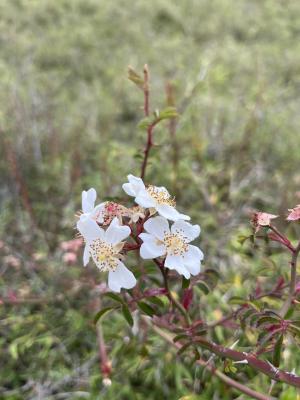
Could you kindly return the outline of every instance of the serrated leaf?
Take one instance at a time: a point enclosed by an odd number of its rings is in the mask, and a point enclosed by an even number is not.
[[[119,296],[116,294],[111,292],[107,292],[102,295],[108,297],[117,302],[121,304],[124,304],[124,300]]]
[[[94,324],[96,324],[99,320],[100,319],[106,314],[110,312],[116,308],[114,307],[106,307],[97,312],[95,316],[94,317]]]
[[[283,334],[281,334],[277,340],[274,347],[273,356],[273,365],[278,368],[280,364],[281,351],[282,347],[283,339]]]
[[[128,324],[132,327],[134,323],[134,322],[129,309],[124,303],[122,306],[122,312],[124,317]]]
[[[140,309],[141,310],[146,314],[151,317],[156,314],[156,310],[151,306],[144,302],[141,301],[137,303],[137,304]]]

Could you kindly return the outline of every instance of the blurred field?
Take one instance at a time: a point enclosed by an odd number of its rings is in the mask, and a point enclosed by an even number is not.
[[[56,0],[1,0],[0,5],[0,172],[1,176],[0,199],[0,284],[1,298],[0,347],[1,351],[0,398],[5,400],[40,399],[130,399],[139,400],[176,399],[197,393],[188,399],[247,399],[205,375],[186,358],[185,363],[176,362],[176,354],[149,330],[147,337],[139,334],[134,335],[120,316],[111,313],[102,325],[113,366],[112,386],[104,387],[97,359],[97,334],[92,318],[100,306],[100,292],[105,279],[91,266],[83,270],[80,250],[77,260],[68,259],[60,243],[75,238],[75,212],[80,209],[81,190],[94,186],[101,199],[125,198],[120,188],[128,173],[139,174],[141,152],[146,136],[137,126],[142,117],[142,93],[126,78],[129,63],[139,72],[147,62],[151,74],[152,108],[163,108],[167,105],[166,86],[171,87],[175,103],[180,113],[175,139],[171,140],[168,122],[157,129],[147,180],[155,185],[164,184],[176,197],[181,211],[190,215],[202,228],[201,247],[206,255],[205,266],[219,270],[222,277],[219,287],[206,297],[199,296],[199,306],[212,321],[228,309],[227,299],[233,295],[245,295],[255,287],[257,273],[264,267],[265,281],[272,275],[287,274],[287,260],[278,250],[261,248],[254,252],[250,245],[240,246],[238,236],[249,233],[249,212],[255,208],[283,215],[300,199],[300,129],[299,106],[300,76],[300,2],[293,0],[240,0],[136,1]],[[241,367],[239,379],[259,391],[268,392],[269,381]],[[296,400],[296,392],[278,384],[274,390],[280,400]],[[299,369],[300,355],[292,355],[293,347],[285,355],[286,366]],[[217,340],[232,344],[236,335],[219,329]],[[288,230],[292,238],[300,232],[295,227]]]

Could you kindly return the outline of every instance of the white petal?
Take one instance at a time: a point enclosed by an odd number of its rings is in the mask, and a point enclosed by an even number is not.
[[[165,254],[166,254],[166,249],[164,245],[157,242],[157,239],[150,235],[149,234],[146,240],[145,240],[141,246],[140,250],[140,254],[143,259],[153,259],[161,256]],[[146,237],[143,235],[148,235],[146,234],[141,234],[140,236],[144,241],[143,237]]]
[[[185,237],[186,237],[189,242],[194,240],[195,238],[199,236],[200,232],[200,226],[198,225],[193,225],[189,223],[182,220],[177,220],[179,221],[175,221],[171,228],[171,232],[174,233],[179,233]]]
[[[147,220],[144,225],[144,229],[149,233],[158,238],[162,240],[165,236],[166,233],[170,233],[169,224],[166,218],[159,216],[155,217],[154,217]]]
[[[84,267],[88,264],[90,257],[90,252],[89,245],[86,244],[84,248],[83,259],[83,263]]]
[[[83,191],[82,194],[82,209],[84,213],[88,213],[92,211],[93,210],[95,201],[97,196],[96,191],[94,188],[92,188],[87,191]]]
[[[98,224],[93,220],[84,216],[81,216],[81,217],[77,223],[77,228],[87,242],[90,242],[96,239],[100,238],[104,238],[104,230],[98,226]]]
[[[195,276],[199,274],[201,270],[201,261],[197,262],[199,263],[195,263],[192,265],[185,265],[186,269],[192,274],[190,275],[194,275]]]
[[[130,183],[124,183],[122,186],[123,190],[130,196],[131,196],[135,197],[137,194],[133,187]]]
[[[203,253],[198,247],[191,245],[188,246],[188,251],[185,253],[184,258],[184,264],[190,267],[197,266],[199,266],[204,257]]]
[[[143,180],[141,178],[133,176],[134,175],[128,175],[128,179],[129,183],[126,183],[122,185],[123,190],[129,195],[132,196],[137,196],[140,191],[146,188],[145,187]]]
[[[115,217],[109,226],[105,233],[105,240],[109,243],[113,245],[116,245],[129,236],[131,231],[129,227],[120,225],[119,221],[117,217]]]
[[[181,214],[173,207],[169,205],[163,204],[165,205],[157,205],[156,208],[158,213],[162,216],[168,219],[173,221],[182,220],[190,220],[190,217],[186,215],[182,214]]]
[[[124,264],[120,261],[119,262],[118,266],[115,271],[110,271],[108,277],[108,285],[111,290],[116,292],[120,292],[121,288],[129,289],[133,288],[136,284],[136,280],[132,272],[127,269]]]
[[[135,190],[138,190],[145,189],[145,186],[143,180],[139,177],[135,177],[134,175],[130,174],[127,176],[129,183],[130,183],[134,186]]]
[[[135,199],[135,202],[141,206],[145,208],[154,207],[156,206],[156,203],[154,199],[148,194],[146,190],[141,190]]]
[[[167,255],[165,262],[165,267],[166,267],[173,270],[174,268],[179,274],[184,275],[185,278],[188,279],[190,278],[190,273],[184,265],[183,263],[183,259],[181,256],[171,255]]]

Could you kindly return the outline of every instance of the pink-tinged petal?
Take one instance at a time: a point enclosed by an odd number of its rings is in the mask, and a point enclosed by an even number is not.
[[[295,208],[287,210],[289,211],[289,214],[287,218],[285,218],[289,221],[295,221],[300,220],[300,205],[297,205]]]
[[[189,223],[182,220],[177,220],[179,221],[175,221],[171,228],[171,232],[174,233],[178,233],[186,238],[188,242],[192,241],[199,236],[200,232],[200,226],[198,225],[193,225]]]
[[[140,248],[140,256],[144,259],[153,259],[162,256],[166,254],[166,249],[164,245],[157,242],[157,239],[153,238],[152,240],[148,240],[143,243]]]
[[[172,270],[176,270],[179,274],[183,275],[186,279],[189,279],[190,277],[190,273],[184,265],[183,260],[184,259],[180,256],[174,255],[167,255],[165,262],[165,267],[166,267]]]
[[[77,223],[77,228],[85,240],[85,241],[89,243],[96,239],[103,239],[104,237],[104,230],[98,226],[98,224],[93,220],[84,216],[81,216],[81,217]]]
[[[94,188],[92,188],[87,191],[83,191],[82,194],[82,209],[84,213],[89,213],[93,210],[95,201],[97,196],[96,191]]]
[[[95,207],[91,213],[90,217],[99,223],[102,224],[104,219],[103,218],[105,210],[106,202],[103,202]]]
[[[166,233],[170,233],[169,223],[168,222],[166,218],[159,216],[155,217],[154,217],[147,220],[144,225],[144,229],[149,233],[161,240],[163,240],[165,236]]]
[[[136,279],[131,271],[130,272],[120,260],[115,271],[110,271],[108,275],[108,285],[111,290],[115,292],[120,292],[121,288],[129,289],[133,288],[136,284]]]
[[[109,226],[105,233],[105,240],[109,243],[113,245],[115,245],[119,243],[125,239],[130,235],[131,231],[129,227],[120,225],[119,221],[117,217],[115,217]]]
[[[276,215],[271,214],[262,212],[256,212],[252,215],[251,222],[255,229],[256,234],[258,232],[261,226],[268,226],[271,224],[271,220],[279,217]]]
[[[169,205],[164,204],[162,205],[156,205],[156,207],[155,207],[158,213],[162,216],[168,219],[173,221],[182,220],[190,220],[190,217],[186,215],[182,214],[181,214],[173,207]]]
[[[146,190],[141,190],[135,199],[135,202],[142,207],[147,208],[155,207],[156,203],[154,199],[148,194]]]

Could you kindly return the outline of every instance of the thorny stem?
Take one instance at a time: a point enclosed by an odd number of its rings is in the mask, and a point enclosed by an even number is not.
[[[280,239],[283,239],[280,242],[284,245],[292,252],[296,251],[295,250],[294,246],[291,243],[284,235],[282,235],[276,227],[270,224],[269,227]]]
[[[196,363],[208,369],[212,374],[216,376],[222,381],[226,384],[249,396],[254,399],[261,400],[274,400],[274,398],[267,395],[261,394],[234,380],[224,374],[209,363],[201,359],[197,359]],[[179,350],[183,346],[177,342],[175,343],[172,336],[157,326],[153,325],[153,330],[158,334],[170,344],[175,347]]]
[[[147,64],[146,65],[145,63],[143,72],[144,74],[144,84],[143,88],[144,94],[144,112],[146,117],[149,116],[149,70]]]
[[[297,267],[297,261],[300,251],[300,240],[298,244],[296,247],[293,252],[291,262],[291,276],[290,281],[289,292],[288,297],[283,305],[283,306],[280,313],[282,317],[284,317],[289,309],[292,303],[296,287]]]
[[[153,146],[152,135],[154,127],[157,123],[155,122],[151,124],[150,124],[147,129],[147,140],[146,145],[144,151],[144,157],[141,168],[141,177],[144,181],[149,154],[149,153],[152,146]],[[150,112],[149,109],[149,96],[150,92],[149,87],[149,72],[147,64],[144,67],[144,84],[143,88],[144,96],[144,111],[145,117],[148,117]]]
[[[164,285],[164,286],[166,290],[166,295],[173,306],[178,309],[183,316],[188,327],[189,326],[191,325],[191,321],[189,316],[187,312],[180,302],[177,301],[172,294],[172,293],[169,288],[168,277],[168,271],[164,266],[164,262],[159,262],[158,260],[154,260],[156,264],[159,267],[163,277]]]

